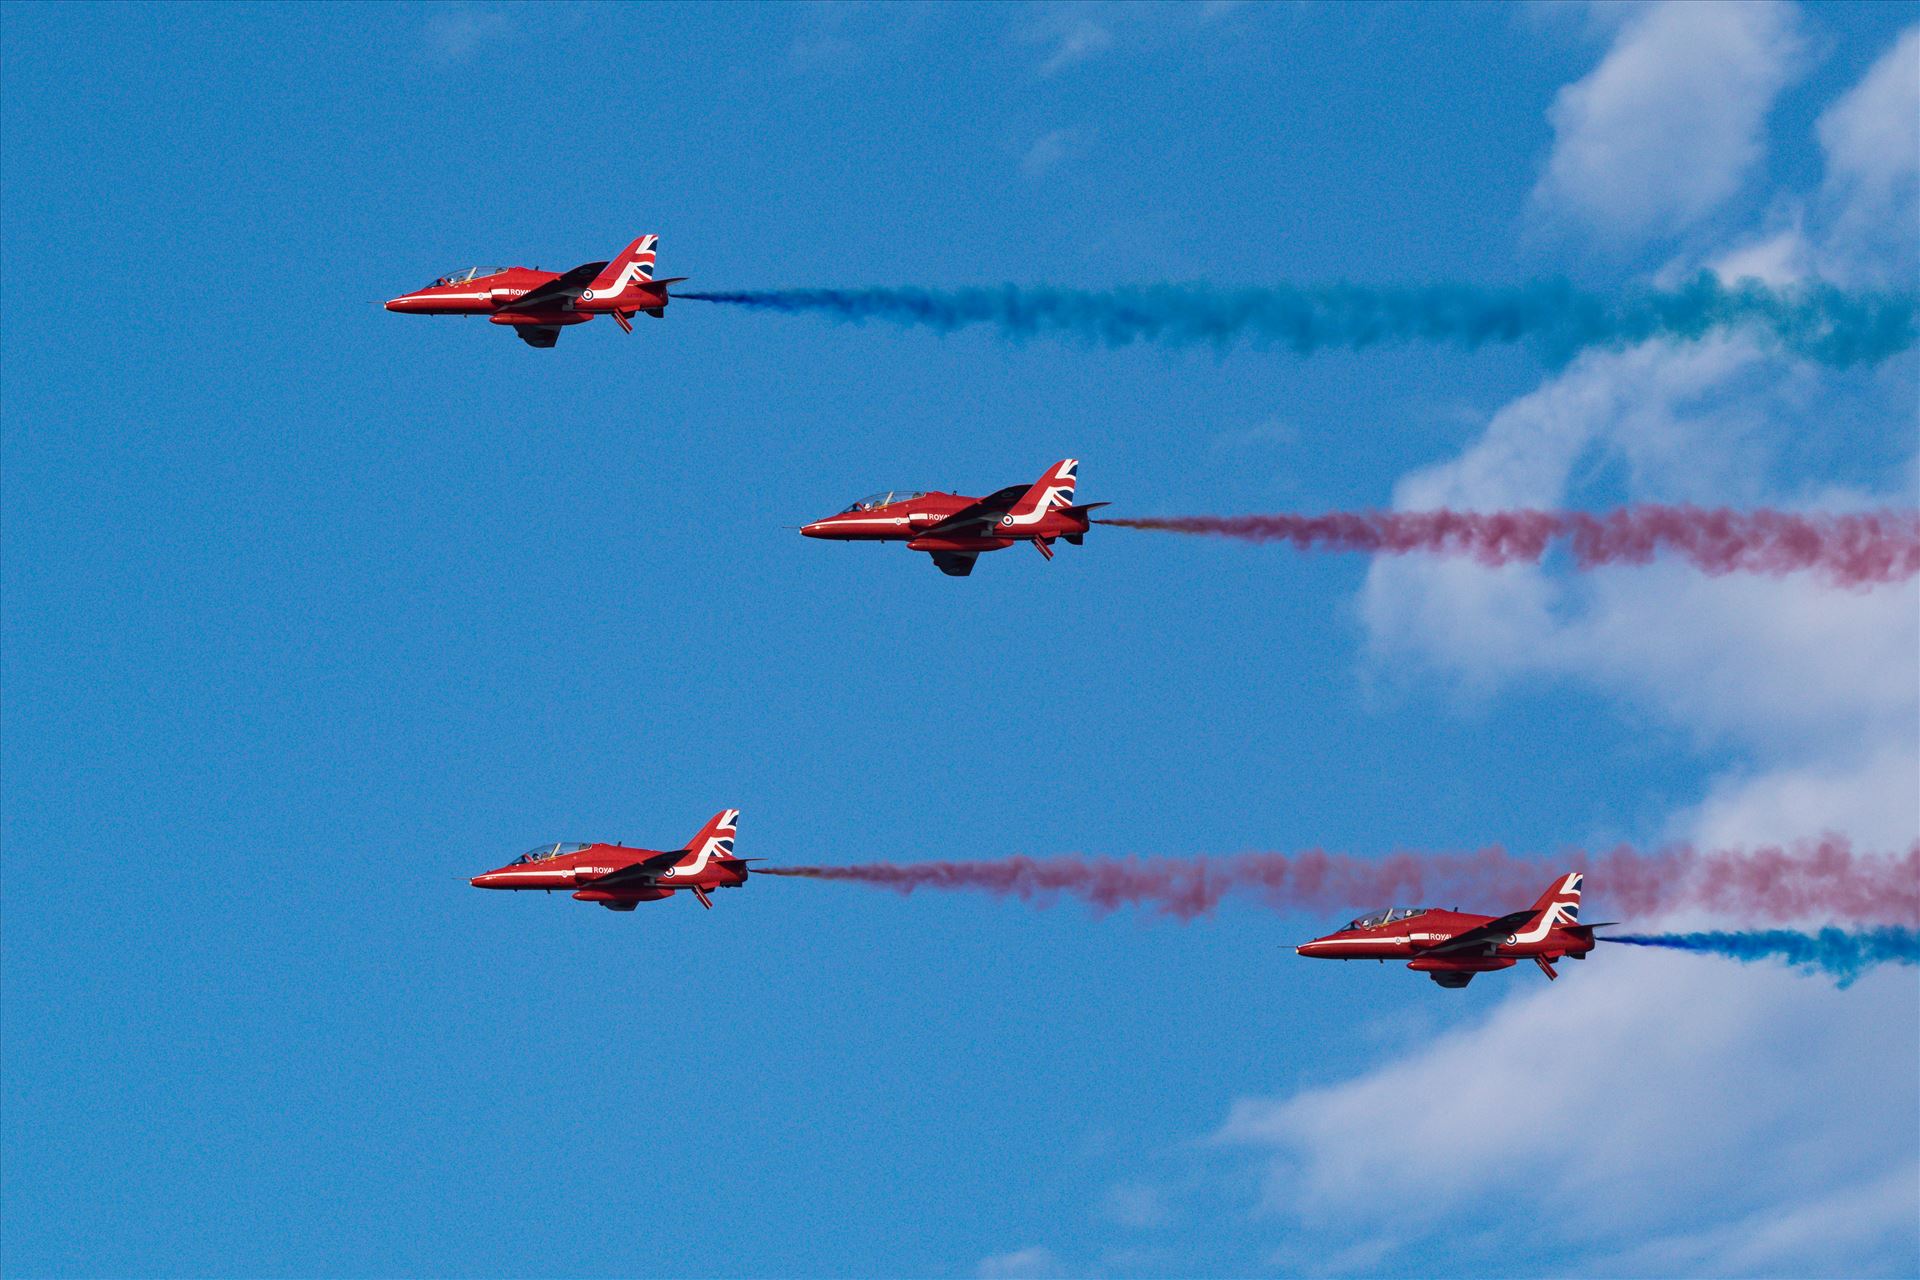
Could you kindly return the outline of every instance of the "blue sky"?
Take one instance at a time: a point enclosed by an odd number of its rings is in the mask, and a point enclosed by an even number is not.
[[[1197,924],[784,881],[618,916],[558,897],[474,893],[463,880],[546,838],[673,845],[721,806],[742,809],[741,851],[791,861],[1339,847],[1353,852],[1685,839],[1736,845],[1840,831],[1885,849],[1916,835],[1913,584],[1848,596],[1793,582],[1323,558],[1102,530],[1047,564],[1016,548],[954,582],[901,548],[813,544],[789,529],[883,486],[989,491],[1079,456],[1082,496],[1133,514],[1649,498],[1834,507],[1914,503],[1916,358],[1836,374],[1739,338],[1599,353],[1550,369],[1526,349],[1204,354],[913,332],[684,304],[630,336],[596,322],[540,353],[483,322],[390,315],[372,303],[480,261],[566,268],[658,231],[663,270],[703,286],[1517,281],[1554,274],[1600,289],[1700,271],[1867,285],[1913,282],[1912,5],[1614,10],[1404,6],[761,7],[13,7],[0,30],[4,213],[4,741],[4,1266],[10,1275],[1913,1273],[1919,1025],[1911,970],[1853,986],[1681,956],[1607,955],[1554,986],[1510,973],[1449,993],[1400,970],[1305,964],[1286,948],[1332,922],[1234,907]]]

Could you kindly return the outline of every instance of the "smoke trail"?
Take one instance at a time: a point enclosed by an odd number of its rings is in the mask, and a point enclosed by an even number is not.
[[[1833,975],[1839,987],[1847,987],[1868,968],[1885,963],[1920,965],[1920,934],[1911,928],[1885,927],[1859,931],[1825,928],[1814,934],[1789,931],[1738,932],[1705,932],[1671,935],[1609,935],[1603,940],[1639,946],[1671,948],[1727,956],[1748,962],[1779,958],[1796,967]]]
[[[1707,574],[1751,573],[1775,575],[1814,569],[1839,586],[1854,587],[1905,580],[1920,572],[1920,512],[1883,510],[1865,513],[1803,515],[1765,509],[1742,512],[1686,506],[1638,505],[1604,513],[1523,510],[1501,511],[1337,512],[1311,516],[1288,514],[1224,517],[1107,518],[1098,523],[1138,529],[1235,538],[1258,542],[1285,541],[1300,550],[1324,549],[1379,554],[1427,553],[1469,556],[1486,565],[1539,561],[1554,541],[1568,539],[1575,564],[1582,570],[1613,564],[1645,564],[1661,551],[1677,554]]]
[[[1611,911],[1641,915],[1691,907],[1753,920],[1784,921],[1814,917],[1855,923],[1920,924],[1920,840],[1902,854],[1856,853],[1845,839],[1832,836],[1794,846],[1708,852],[1682,848],[1649,854],[1624,846],[1603,853],[1569,852],[1554,861],[1516,857],[1495,846],[1473,854],[1397,854],[1376,860],[1317,850],[1293,854],[1252,852],[1220,857],[1013,856],[1004,859],[762,868],[753,873],[864,883],[909,894],[917,890],[969,890],[1045,904],[1063,897],[1080,899],[1102,913],[1127,906],[1147,907],[1184,921],[1209,913],[1230,895],[1249,898],[1277,910],[1344,911],[1407,903],[1499,912],[1533,901],[1555,876],[1571,868],[1588,871],[1587,890]]]
[[[1356,349],[1391,343],[1434,342],[1471,348],[1534,339],[1556,363],[1585,347],[1629,345],[1657,337],[1685,340],[1740,327],[1770,334],[1800,355],[1837,367],[1877,362],[1914,345],[1918,299],[1912,291],[1848,292],[1824,285],[1777,290],[1748,279],[1728,286],[1707,273],[1673,290],[1634,289],[1609,297],[1580,292],[1561,280],[1500,288],[1448,285],[1390,289],[1339,285],[1225,289],[1201,285],[1161,285],[1092,291],[1048,287],[807,289],[675,293],[674,297],[791,313],[820,313],[855,322],[876,319],[946,332],[977,325],[991,326],[1010,339],[1057,334],[1117,347],[1141,341],[1170,346],[1283,346],[1303,355],[1328,347]]]

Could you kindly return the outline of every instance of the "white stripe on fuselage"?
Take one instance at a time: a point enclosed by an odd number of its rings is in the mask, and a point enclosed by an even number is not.
[[[1063,488],[1057,487],[1049,488],[1035,510],[1023,516],[1010,512],[1002,517],[1001,524],[1007,527],[1021,527],[1039,523],[1053,510],[1056,503],[1063,507],[1070,506],[1073,490],[1071,486]]]
[[[727,856],[720,846],[722,840],[731,838],[734,834],[733,828],[718,828],[715,834],[704,843],[692,863],[676,865],[665,870],[664,876],[670,878],[698,875],[715,856]]]
[[[1540,941],[1557,926],[1568,921],[1567,910],[1570,906],[1577,909],[1581,873],[1575,871],[1563,878],[1554,901],[1544,910],[1536,923],[1525,932],[1509,935],[1508,945],[1527,944]]]
[[[636,259],[625,264],[620,273],[611,286],[604,288],[590,288],[582,292],[581,298],[589,301],[617,297],[625,291],[631,283],[637,280],[646,283],[651,283],[651,279],[643,273],[642,267],[647,265]]]

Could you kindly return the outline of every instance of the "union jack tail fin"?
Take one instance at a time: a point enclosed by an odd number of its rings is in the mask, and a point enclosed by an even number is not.
[[[653,233],[640,236],[602,270],[581,296],[589,302],[613,300],[653,282],[659,237]]]
[[[675,866],[696,865],[704,867],[707,862],[715,858],[730,859],[734,857],[734,841],[739,811],[730,809],[714,815],[686,845],[687,855]]]
[[[1573,872],[1559,878],[1533,905],[1532,910],[1537,921],[1544,914],[1551,913],[1546,922],[1551,926],[1577,926],[1583,877],[1583,873]]]
[[[1049,469],[1009,510],[1002,524],[1033,524],[1050,511],[1071,507],[1073,501],[1078,463],[1073,459],[1064,459]]]

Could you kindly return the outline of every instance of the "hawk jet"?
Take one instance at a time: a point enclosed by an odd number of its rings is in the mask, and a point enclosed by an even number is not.
[[[734,856],[734,840],[739,810],[727,810],[715,815],[685,847],[664,852],[607,843],[559,842],[538,846],[506,865],[472,878],[470,882],[476,888],[514,890],[572,890],[573,899],[598,903],[613,911],[631,911],[641,902],[665,899],[680,891],[690,892],[705,908],[711,908],[710,890],[740,886],[748,879],[748,860]]]
[[[1066,459],[1057,463],[1031,485],[1014,485],[979,499],[940,491],[885,490],[855,502],[841,512],[803,526],[799,532],[813,538],[855,541],[905,541],[909,550],[929,553],[936,567],[949,576],[968,576],[980,554],[1028,541],[1049,561],[1056,538],[1078,546],[1089,529],[1089,513],[1107,503],[1073,505],[1078,460]]]
[[[562,274],[523,267],[474,267],[436,278],[431,284],[386,302],[387,311],[441,315],[486,315],[493,324],[510,326],[521,339],[536,348],[553,348],[562,327],[588,322],[597,314],[610,314],[625,332],[632,332],[631,317],[642,312],[659,319],[670,301],[667,287],[686,278],[654,279],[658,235],[641,235],[613,261],[586,263]]]
[[[1432,908],[1392,908],[1363,915],[1338,931],[1298,946],[1295,951],[1302,956],[1331,959],[1405,959],[1409,969],[1426,974],[1444,988],[1464,988],[1476,974],[1513,967],[1520,960],[1532,960],[1550,980],[1558,977],[1552,963],[1564,957],[1583,960],[1596,944],[1593,930],[1611,922],[1587,925],[1577,923],[1583,874],[1575,872],[1563,876],[1527,910],[1496,917]]]

